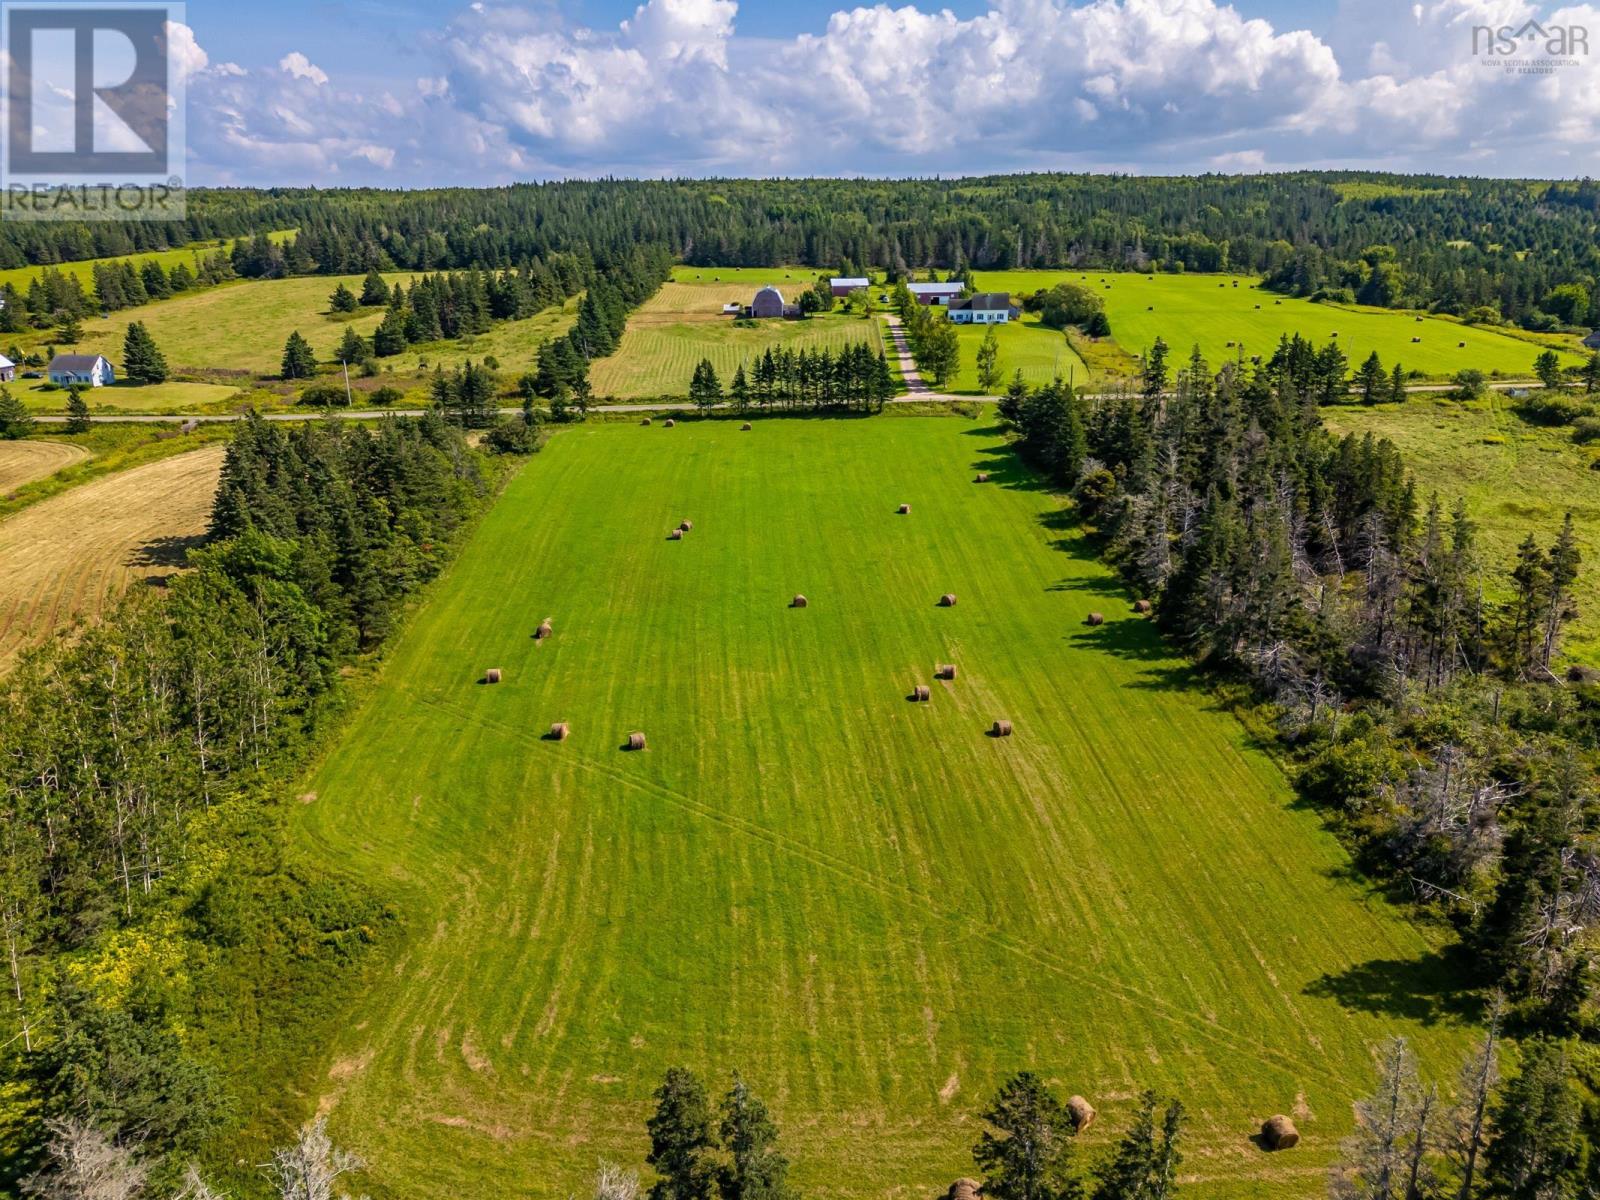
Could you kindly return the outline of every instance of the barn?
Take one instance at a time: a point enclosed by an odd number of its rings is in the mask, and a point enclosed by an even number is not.
[[[870,285],[870,280],[865,277],[831,277],[830,282],[831,293],[835,298],[846,297],[853,291],[867,289]]]
[[[785,301],[780,291],[776,287],[768,286],[757,291],[749,309],[749,315],[754,318],[782,318],[785,314]]]
[[[963,290],[963,284],[956,282],[930,283],[910,283],[907,288],[919,304],[926,306],[934,305],[947,306],[954,300],[959,299]]]

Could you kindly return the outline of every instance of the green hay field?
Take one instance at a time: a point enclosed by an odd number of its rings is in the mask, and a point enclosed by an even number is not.
[[[1478,528],[1490,599],[1506,597],[1505,573],[1513,562],[1516,547],[1531,530],[1545,546],[1552,541],[1566,511],[1571,511],[1584,560],[1577,590],[1579,613],[1565,647],[1572,657],[1600,666],[1600,471],[1592,468],[1600,453],[1572,442],[1569,428],[1541,428],[1522,421],[1510,410],[1508,397],[1494,396],[1468,404],[1437,397],[1415,398],[1402,405],[1344,406],[1322,410],[1326,423],[1338,432],[1372,433],[1395,441],[1414,474],[1422,497],[1437,490],[1447,511],[1458,497],[1465,497]]]
[[[139,268],[152,259],[169,271],[180,262],[194,267],[197,255],[204,257],[221,248],[232,250],[234,239],[199,242],[177,249],[98,258],[51,264],[52,268],[64,274],[77,277],[89,291],[92,287],[94,265],[128,262]],[[25,292],[32,280],[44,270],[45,266],[31,266],[0,270],[0,286],[9,285],[19,292]],[[280,243],[292,236],[293,229],[268,233],[269,238]]]
[[[837,313],[802,321],[766,320],[740,327],[720,311],[724,303],[748,303],[761,284],[743,281],[736,283],[668,283],[631,316],[620,347],[612,356],[592,363],[591,380],[597,396],[623,400],[686,395],[695,366],[704,358],[710,358],[725,389],[741,363],[749,363],[768,348],[815,351],[824,347],[836,351],[854,342],[866,341],[879,350],[882,338],[878,320]]]
[[[1104,1150],[1145,1085],[1182,1095],[1192,1115],[1183,1173],[1192,1196],[1321,1197],[1327,1164],[1373,1074],[1369,1046],[1398,1031],[1411,1036],[1429,1073],[1451,1079],[1468,1040],[1428,937],[1351,879],[1349,860],[1237,723],[1212,703],[1084,546],[1059,501],[1018,468],[996,429],[951,417],[854,420],[592,425],[563,430],[518,474],[386,658],[383,677],[301,790],[293,837],[303,854],[393,894],[410,933],[352,1012],[306,1105],[330,1110],[336,1134],[372,1164],[361,1186],[379,1198],[580,1193],[600,1156],[641,1164],[649,1096],[667,1065],[691,1064],[721,1088],[736,1067],[775,1105],[800,1185],[811,1195],[926,1197],[970,1171],[977,1112],[1005,1073],[1028,1066],[1105,1114],[1085,1141]],[[1293,1153],[1266,1156],[1248,1138],[1275,1111],[1295,1112],[1307,1141]],[[1016,722],[1011,740],[985,736],[996,717]],[[542,740],[552,721],[572,723],[568,742]],[[619,749],[633,729],[650,738],[643,754]],[[959,664],[955,683],[931,679],[939,661]],[[932,704],[906,702],[915,684],[933,685]],[[695,529],[678,543],[665,534],[685,517]],[[549,616],[556,636],[541,644],[530,635]],[[486,667],[504,668],[502,685],[477,683]]]
[[[1026,316],[1020,321],[995,326],[1000,350],[999,359],[1001,382],[994,392],[1003,392],[1019,369],[1029,386],[1036,387],[1049,383],[1058,376],[1081,388],[1090,381],[1090,370],[1061,332],[1041,325],[1035,317]],[[954,393],[981,394],[976,357],[988,327],[977,325],[959,325],[957,329],[960,342],[959,370],[945,390]]]
[[[1166,340],[1176,358],[1183,359],[1197,343],[1213,368],[1238,355],[1271,355],[1282,335],[1298,332],[1320,346],[1336,331],[1353,369],[1374,350],[1388,367],[1398,361],[1408,370],[1443,379],[1466,367],[1514,378],[1531,378],[1533,362],[1543,347],[1488,327],[1465,325],[1442,318],[1395,311],[1327,305],[1278,295],[1257,286],[1253,278],[1210,275],[1180,275],[1069,271],[978,272],[977,285],[986,290],[1009,291],[1018,298],[1063,280],[1096,288],[1103,297],[1115,340],[1131,354],[1140,355],[1159,336]],[[1562,358],[1569,366],[1582,361],[1571,338]]]

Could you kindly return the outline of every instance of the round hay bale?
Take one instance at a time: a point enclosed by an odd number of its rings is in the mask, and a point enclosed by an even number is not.
[[[939,602],[939,607],[954,607],[957,603],[957,598],[955,594],[947,593],[941,596]]]
[[[1466,348],[1466,342],[1464,341],[1458,341],[1458,348]]]
[[[1012,723],[1008,720],[1001,719],[994,722],[991,731],[991,736],[997,738],[1012,737]]]
[[[641,420],[641,426],[650,426],[653,422],[651,417],[647,416]]]
[[[925,685],[917,685],[913,691],[913,699],[917,702],[929,702],[931,699],[931,689]]]
[[[1139,599],[1134,602],[1133,608],[1134,612],[1143,615],[1149,614],[1152,610],[1152,605],[1150,601],[1146,599]]]
[[[664,421],[664,427],[669,428],[675,427],[675,419],[669,418]]]
[[[565,741],[568,737],[570,733],[569,725],[564,722],[557,722],[552,724],[548,737],[552,740],[559,741]]]
[[[939,664],[936,669],[936,678],[943,680],[952,681],[957,678],[957,666],[954,664]]]
[[[1412,344],[1419,344],[1422,340],[1420,336],[1413,336],[1411,339]]]
[[[970,1178],[962,1178],[953,1182],[947,1192],[947,1200],[976,1200],[981,1186],[977,1181]]]
[[[501,682],[502,678],[502,670],[497,668],[492,668],[485,671],[484,682],[488,684],[497,684]]]
[[[752,424],[748,422],[741,424],[741,431],[751,431],[753,428]]]
[[[800,594],[796,594],[791,603],[791,608],[804,608],[808,607],[808,600],[806,596]]]
[[[909,515],[911,512],[911,508],[910,504],[901,504],[898,509],[898,515]]]
[[[683,534],[681,530],[675,529],[668,534],[668,540],[682,540]]]
[[[678,527],[681,532],[687,532],[693,530],[693,522],[689,520],[683,520]]]
[[[631,732],[628,737],[627,749],[630,751],[642,751],[647,748],[646,737],[642,732]]]
[[[990,482],[990,473],[981,472],[976,475],[975,483],[986,483]]]
[[[553,635],[553,628],[548,618],[540,624],[536,630],[535,635],[535,640],[543,640]]]
[[[1080,1095],[1072,1095],[1067,1102],[1066,1108],[1075,1130],[1080,1133],[1089,1127],[1094,1121],[1096,1117],[1096,1111],[1088,1101]]]
[[[1288,1116],[1280,1114],[1273,1116],[1263,1123],[1260,1134],[1262,1141],[1269,1150],[1275,1151],[1289,1149],[1298,1144],[1300,1136],[1293,1122]]]
[[[1152,312],[1154,311],[1154,307],[1153,305],[1151,306],[1147,306],[1147,310],[1148,312]]]
[[[1085,619],[1085,624],[1092,627],[1097,627],[1103,625],[1104,621],[1104,617],[1102,613],[1098,612],[1090,612]]]

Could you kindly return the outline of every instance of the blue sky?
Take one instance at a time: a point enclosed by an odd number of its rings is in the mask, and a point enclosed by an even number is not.
[[[601,175],[947,174],[1044,169],[1173,172],[1348,167],[1504,175],[1579,176],[1600,165],[1600,7],[1521,0],[1341,0],[1315,5],[1261,0],[950,0],[949,4],[850,4],[795,0],[443,0],[283,0],[269,4],[190,0],[178,47],[189,71],[190,178],[196,183],[422,185]],[[1596,53],[1553,58],[1541,44],[1518,52],[1539,70],[1517,73],[1473,50],[1472,28],[1530,20],[1588,31]]]

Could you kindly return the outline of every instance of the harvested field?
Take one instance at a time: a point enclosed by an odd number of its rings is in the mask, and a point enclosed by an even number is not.
[[[88,453],[83,448],[63,442],[30,440],[0,441],[0,496],[6,496],[25,484],[48,477],[63,468],[88,457]]]
[[[7,567],[0,575],[0,670],[4,670],[24,647],[80,616],[93,617],[136,580],[169,575],[182,564],[184,551],[202,535],[207,526],[225,449],[216,445],[132,469],[75,488],[31,506],[0,523],[0,560]]]

